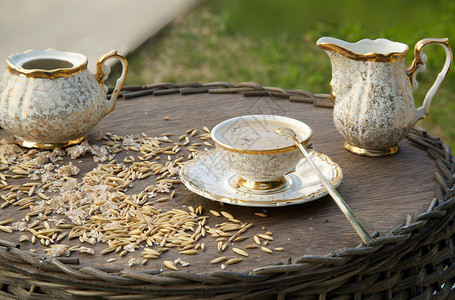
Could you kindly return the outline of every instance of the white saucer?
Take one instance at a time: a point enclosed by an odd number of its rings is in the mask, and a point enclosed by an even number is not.
[[[265,194],[256,194],[244,192],[233,187],[231,183],[233,177],[238,176],[227,164],[221,157],[217,150],[212,150],[201,154],[192,160],[187,162],[182,168],[180,172],[180,178],[187,188],[193,192],[209,199],[235,205],[258,207],[275,207],[299,204],[312,201],[320,198],[328,194],[322,183],[305,159],[301,160],[296,167],[296,171],[285,176],[289,183],[286,189],[280,191],[275,193]],[[342,180],[343,176],[341,168],[326,155],[313,151],[310,154],[314,162],[319,169],[330,183],[335,187],[339,186]]]

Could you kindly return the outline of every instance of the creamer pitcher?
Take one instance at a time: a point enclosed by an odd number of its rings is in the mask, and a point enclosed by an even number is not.
[[[357,154],[372,156],[383,156],[398,152],[398,142],[405,138],[417,121],[425,117],[429,112],[429,108],[433,97],[449,71],[452,61],[452,53],[448,43],[448,39],[423,39],[416,44],[414,50],[414,60],[411,66],[406,69],[405,64],[405,57],[409,49],[406,44],[380,39],[373,40],[365,39],[355,43],[350,43],[334,38],[324,37],[317,40],[317,45],[326,51],[332,63],[331,95],[335,103],[333,115],[335,126],[345,139],[345,149]],[[422,49],[431,44],[436,44],[443,47],[446,55],[445,63],[436,80],[426,95],[422,107],[415,109],[412,93],[417,87],[416,73],[424,70],[427,58]]]

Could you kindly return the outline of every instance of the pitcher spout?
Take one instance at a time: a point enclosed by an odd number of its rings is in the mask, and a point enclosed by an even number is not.
[[[409,47],[405,44],[388,40],[382,38],[374,40],[366,39],[361,40],[355,43],[350,43],[336,38],[328,37],[321,37],[315,44],[326,51],[338,53],[349,59],[366,61],[383,62],[393,62],[404,59],[409,49]]]

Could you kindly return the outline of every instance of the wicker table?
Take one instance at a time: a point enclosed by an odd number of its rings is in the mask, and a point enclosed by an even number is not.
[[[219,264],[209,264],[213,258],[220,256],[214,238],[206,238],[207,250],[194,256],[182,257],[191,264],[177,271],[163,270],[162,260],[173,260],[183,256],[176,251],[170,251],[157,260],[144,266],[129,267],[127,262],[132,253],[109,264],[99,252],[94,255],[75,255],[65,259],[44,257],[43,250],[36,246],[36,254],[28,252],[32,245],[18,242],[19,233],[0,233],[0,284],[0,295],[5,297],[90,298],[132,299],[158,297],[177,299],[211,298],[224,299],[264,298],[301,299],[454,299],[451,289],[455,281],[454,218],[454,162],[449,148],[438,139],[417,128],[400,145],[399,153],[390,157],[372,158],[354,155],[344,150],[342,137],[337,133],[332,121],[331,102],[326,95],[317,95],[304,91],[287,91],[277,88],[265,88],[255,84],[232,85],[225,83],[205,84],[190,83],[179,85],[163,84],[144,87],[127,87],[114,112],[105,117],[97,127],[90,131],[89,139],[92,144],[103,144],[95,138],[99,131],[122,135],[145,133],[149,136],[158,136],[164,132],[172,132],[177,136],[192,128],[212,127],[223,120],[240,115],[255,114],[276,114],[298,119],[308,124],[315,131],[312,140],[316,150],[329,156],[342,167],[344,179],[338,190],[366,228],[375,238],[367,245],[362,245],[360,240],[331,198],[327,196],[306,204],[277,208],[266,208],[266,219],[253,214],[264,210],[259,208],[224,205],[193,194],[182,185],[177,185],[176,198],[155,205],[163,209],[203,206],[205,216],[211,209],[230,213],[243,222],[253,222],[252,234],[271,230],[274,239],[269,245],[284,247],[285,251],[268,254],[255,249],[240,263],[221,269]],[[9,207],[1,211],[2,218],[22,218],[23,211]],[[82,158],[77,162],[82,174],[96,166],[90,158]],[[144,179],[130,191],[138,191],[149,184],[151,179]],[[118,162],[129,155],[127,150],[117,155]],[[10,139],[9,135],[2,129],[0,137]],[[208,224],[214,224],[209,216]]]

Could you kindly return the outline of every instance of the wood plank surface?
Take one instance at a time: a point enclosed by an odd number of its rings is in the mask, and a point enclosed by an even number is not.
[[[129,100],[119,100],[116,109],[89,132],[89,141],[93,144],[103,144],[95,139],[98,132],[124,135],[145,133],[149,136],[158,136],[164,132],[171,132],[175,134],[172,138],[176,139],[188,129],[194,127],[201,131],[203,126],[212,128],[221,121],[232,117],[251,114],[277,114],[297,119],[308,124],[315,131],[312,140],[317,151],[326,154],[342,167],[344,178],[338,190],[370,234],[377,231],[383,236],[405,221],[407,214],[416,215],[426,210],[434,194],[435,181],[433,177],[436,167],[434,161],[422,150],[406,140],[401,142],[399,153],[390,157],[372,158],[351,154],[343,148],[343,140],[332,123],[332,109],[314,107],[310,104],[298,103],[276,98],[262,97],[245,98],[236,94],[198,94],[182,96],[178,95],[150,96]],[[201,205],[204,209],[203,215],[209,216],[207,224],[213,226],[221,221],[209,213],[210,209],[229,212],[238,220],[255,223],[247,233],[249,239],[240,243],[230,244],[223,254],[216,250],[217,241],[208,235],[201,241],[206,243],[206,251],[195,255],[183,255],[172,249],[162,255],[159,259],[150,261],[144,266],[128,267],[128,260],[133,257],[140,257],[140,251],[129,253],[123,258],[114,253],[102,256],[98,253],[107,246],[101,243],[93,247],[98,251],[95,255],[77,254],[72,255],[81,258],[81,264],[93,267],[114,267],[142,271],[163,269],[163,260],[174,260],[179,258],[190,263],[188,267],[179,268],[193,272],[209,272],[220,270],[220,264],[210,265],[210,261],[218,256],[240,257],[231,251],[234,246],[240,248],[253,243],[253,234],[269,231],[273,233],[274,240],[267,247],[284,247],[285,251],[268,254],[258,249],[247,250],[251,254],[240,263],[228,266],[228,270],[245,271],[271,264],[288,261],[304,255],[325,255],[344,247],[353,248],[362,242],[333,201],[329,196],[301,205],[267,209],[225,205],[195,195],[180,184],[176,188],[176,198],[154,205],[163,210]],[[11,217],[19,221],[27,212],[11,206],[0,211],[2,220]],[[97,165],[89,156],[73,162],[81,168],[80,178]],[[128,193],[136,193],[153,182],[154,178],[150,177],[137,183]],[[24,242],[21,249],[34,249],[39,253],[43,253],[44,246]],[[0,233],[0,239],[17,241],[20,233]],[[132,154],[125,151],[117,155],[117,162]],[[11,140],[11,135],[0,129],[0,138]],[[256,211],[268,213],[266,218],[255,216]],[[76,245],[80,242],[76,240],[62,241],[70,245]],[[114,262],[106,263],[109,258],[116,258]]]

